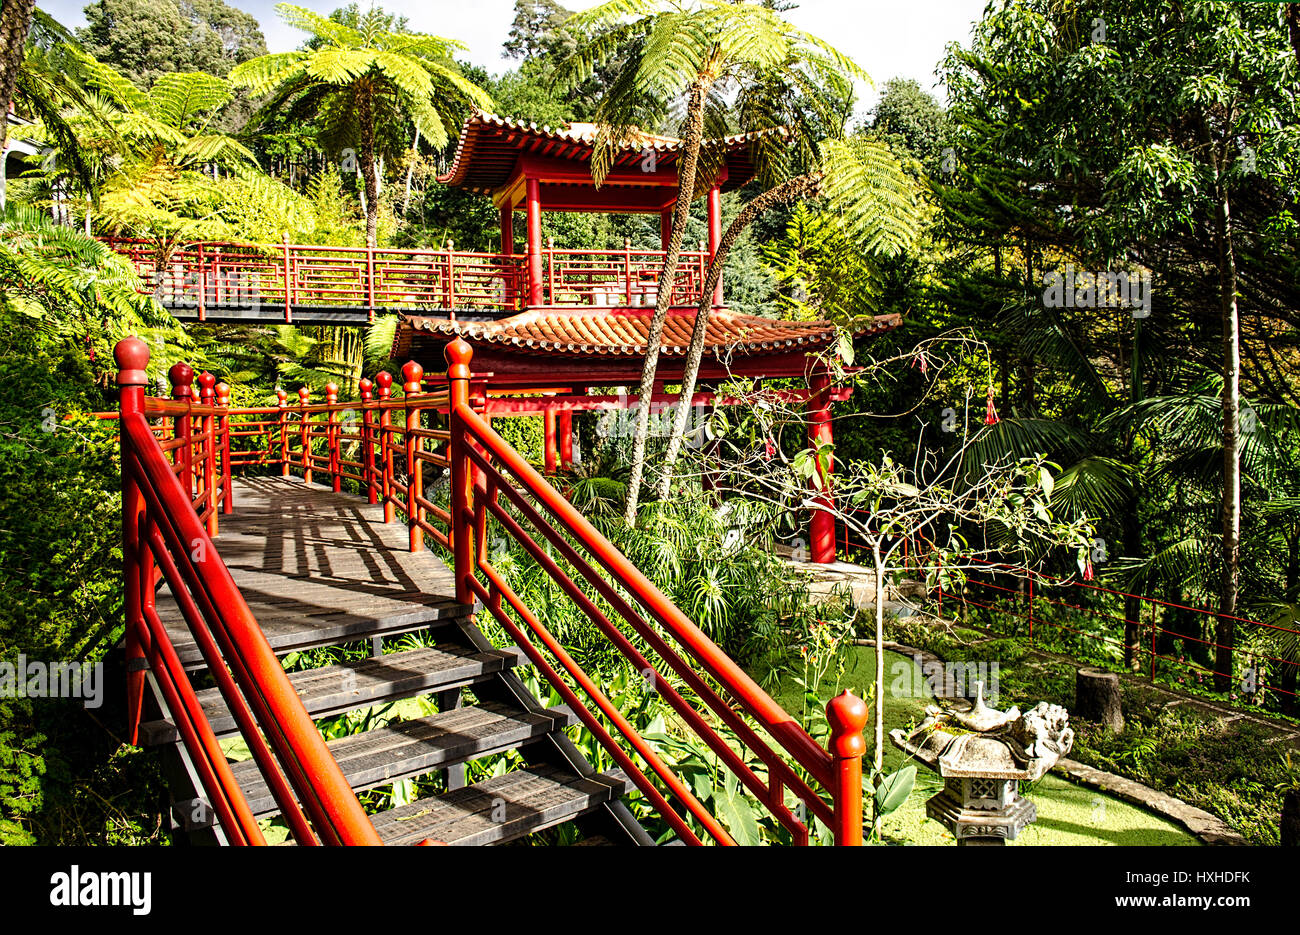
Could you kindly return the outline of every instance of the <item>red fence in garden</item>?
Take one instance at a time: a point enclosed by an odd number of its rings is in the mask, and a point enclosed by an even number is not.
[[[156,673],[184,744],[198,765],[200,782],[234,843],[263,844],[262,835],[154,607],[156,583],[164,577],[298,843],[379,843],[373,829],[290,684],[213,543],[222,515],[233,511],[232,473],[257,466],[328,484],[335,492],[352,483],[371,503],[382,504],[386,522],[402,514],[410,530],[410,549],[421,550],[427,536],[451,550],[458,602],[482,603],[644,797],[684,843],[735,843],[725,827],[694,793],[689,773],[665,759],[628,719],[534,608],[530,608],[488,556],[488,519],[516,541],[673,710],[683,726],[798,844],[811,843],[816,819],[832,830],[836,844],[862,843],[861,763],[867,707],[846,691],[827,705],[828,747],[822,747],[498,435],[470,401],[470,346],[459,340],[449,345],[445,388],[429,392],[421,366],[408,362],[398,399],[387,372],[359,383],[360,400],[343,403],[331,384],[324,403],[312,403],[305,387],[293,404],[282,391],[275,406],[231,407],[229,388],[181,363],[171,369],[172,399],[145,398],[147,345],[132,338],[119,344],[126,556],[127,631],[133,733],[139,723],[145,664]],[[435,502],[425,467],[450,475],[445,506]]]
[[[305,310],[358,312],[358,319],[373,320],[376,311],[461,310],[509,313],[531,306],[654,306],[664,251],[631,249],[630,242],[615,250],[557,249],[551,240],[540,251],[536,284],[531,282],[527,255],[457,251],[449,240],[443,249],[400,249],[283,244],[192,243],[162,253],[152,242],[110,237],[104,243],[130,260],[148,292],[176,313],[190,313],[199,321],[240,313],[238,317],[290,322]],[[710,257],[703,243],[698,250],[683,250],[674,285],[674,305],[697,304]]]
[[[1024,635],[1032,642],[1047,632],[1075,639],[1099,658],[1121,666],[1127,661],[1154,680],[1163,673],[1186,685],[1225,676],[1244,694],[1260,698],[1267,691],[1294,701],[1300,676],[1300,659],[1279,655],[1274,646],[1280,641],[1294,641],[1300,647],[1300,629],[1250,618],[1219,614],[1212,610],[1150,596],[1130,593],[1074,577],[1055,576],[1015,565],[969,558],[960,560],[962,588],[958,591],[939,583],[931,592],[940,614],[952,614],[972,607],[992,613],[996,619],[1019,621],[1014,635]],[[1230,619],[1237,629],[1233,652],[1236,663],[1234,672],[1220,672],[1191,658],[1198,653],[1216,658],[1222,646],[1213,636],[1218,619]],[[930,544],[908,541],[903,546],[903,567],[922,578],[937,565],[926,557],[936,552]],[[853,539],[846,527],[842,539],[846,552],[854,549],[869,550],[869,545]],[[1182,652],[1171,651],[1170,645],[1182,645]],[[1185,625],[1173,626],[1181,617]]]

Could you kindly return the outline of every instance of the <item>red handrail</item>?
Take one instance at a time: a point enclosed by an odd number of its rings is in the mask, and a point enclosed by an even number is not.
[[[123,391],[120,417],[126,499],[128,658],[134,661],[128,699],[138,720],[145,662],[152,668],[224,831],[234,843],[261,843],[261,837],[152,603],[153,581],[167,579],[188,626],[296,839],[305,843],[378,843],[373,831],[212,545],[205,523],[232,509],[230,473],[249,465],[276,465],[339,490],[346,479],[384,509],[386,521],[404,517],[413,549],[423,548],[425,535],[453,552],[458,601],[484,604],[654,809],[684,842],[735,843],[730,833],[491,564],[486,549],[486,524],[491,517],[528,552],[618,651],[644,674],[653,673],[654,688],[684,724],[801,845],[809,842],[814,817],[832,828],[837,844],[862,843],[861,761],[867,706],[846,691],[828,704],[829,749],[824,749],[525,461],[470,404],[469,346],[460,340],[449,346],[448,392],[423,392],[428,380],[414,361],[403,367],[402,397],[393,399],[390,373],[360,383],[360,401],[342,402],[331,385],[325,404],[313,404],[305,386],[295,406],[278,390],[276,406],[231,408],[228,389],[204,374],[196,402],[193,370],[184,364],[172,368],[173,399],[145,399],[143,392],[147,347],[132,339],[118,345]],[[451,468],[451,508],[444,509],[428,499],[422,467]],[[447,415],[448,429],[426,428],[424,411]],[[361,412],[361,427],[353,431],[348,412]],[[804,807],[788,805],[787,793]]]
[[[149,660],[186,746],[195,759],[200,778],[225,831],[237,844],[265,843],[240,788],[235,781],[154,606],[155,561],[169,585],[204,658],[298,843],[382,844],[229,573],[147,421],[144,390],[149,352],[144,341],[129,337],[114,348],[122,391],[120,419],[124,482],[124,527],[128,660]],[[133,741],[136,736],[143,669],[133,663],[130,691]],[[210,451],[215,430],[207,430]],[[215,505],[210,485],[208,510]]]
[[[867,705],[846,692],[828,705],[832,750],[824,749],[496,432],[469,403],[471,346],[459,338],[447,347],[450,396],[451,528],[458,601],[480,599],[661,815],[688,843],[701,843],[689,820],[694,819],[717,843],[734,843],[730,836],[676,776],[495,569],[487,556],[484,531],[488,514],[495,518],[538,562],[597,627],[642,673],[655,673],[654,687],[694,732],[791,833],[796,842],[807,843],[809,822],[785,806],[785,791],[790,791],[813,814],[833,827],[837,844],[860,844],[862,809],[861,766]],[[766,768],[766,783],[594,603],[498,501],[502,494],[582,577],[673,673]],[[830,808],[789,765],[787,759],[831,794]],[[638,755],[687,815],[675,808],[631,755]],[[592,557],[600,570],[582,557],[566,536]],[[579,688],[600,713],[581,701]],[[762,739],[760,731],[776,742],[775,750]],[[718,684],[725,696],[712,688],[704,676]],[[644,614],[621,596],[627,592]],[[615,739],[616,731],[631,752]]]

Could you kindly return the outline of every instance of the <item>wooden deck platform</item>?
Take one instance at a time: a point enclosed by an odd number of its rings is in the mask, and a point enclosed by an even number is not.
[[[467,608],[455,601],[452,571],[433,552],[409,552],[407,527],[402,523],[384,524],[381,508],[349,494],[337,494],[318,484],[307,485],[299,478],[260,477],[233,479],[234,514],[221,517],[216,546],[276,653],[401,633],[465,615]],[[197,668],[203,663],[199,651],[166,587],[158,595],[158,611],[186,667]]]

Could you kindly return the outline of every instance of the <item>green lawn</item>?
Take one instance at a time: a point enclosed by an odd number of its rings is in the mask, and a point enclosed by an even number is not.
[[[1038,818],[1012,845],[1103,845],[1198,846],[1200,841],[1180,826],[1120,800],[1050,774],[1031,787],[1021,790],[1037,804]],[[903,808],[886,819],[884,833],[887,842],[932,845],[953,844],[953,837],[937,823],[925,817],[925,801],[943,786],[939,777],[922,767],[918,772],[916,788]],[[911,658],[887,652],[885,682],[889,694],[885,709],[885,730],[914,725],[924,716],[923,709],[931,700]],[[820,694],[825,701],[846,687],[865,698],[874,673],[875,651],[869,647],[850,647],[841,683],[824,685]],[[802,688],[789,678],[775,691],[776,698],[788,711],[799,712],[803,704]],[[903,762],[903,754],[886,739],[885,770],[896,770]]]

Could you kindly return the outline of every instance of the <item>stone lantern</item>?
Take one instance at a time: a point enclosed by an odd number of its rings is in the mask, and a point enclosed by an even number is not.
[[[981,684],[977,683],[977,699],[969,711],[946,710],[932,705],[926,708],[927,718],[909,734],[898,728],[890,733],[892,743],[944,778],[945,788],[926,803],[927,816],[945,825],[955,835],[958,845],[1004,845],[1037,817],[1033,802],[1019,795],[1018,782],[1037,780],[1071,749],[1073,736],[1064,707],[1041,703],[1022,715],[1016,707],[1004,712],[987,707],[983,701]]]

